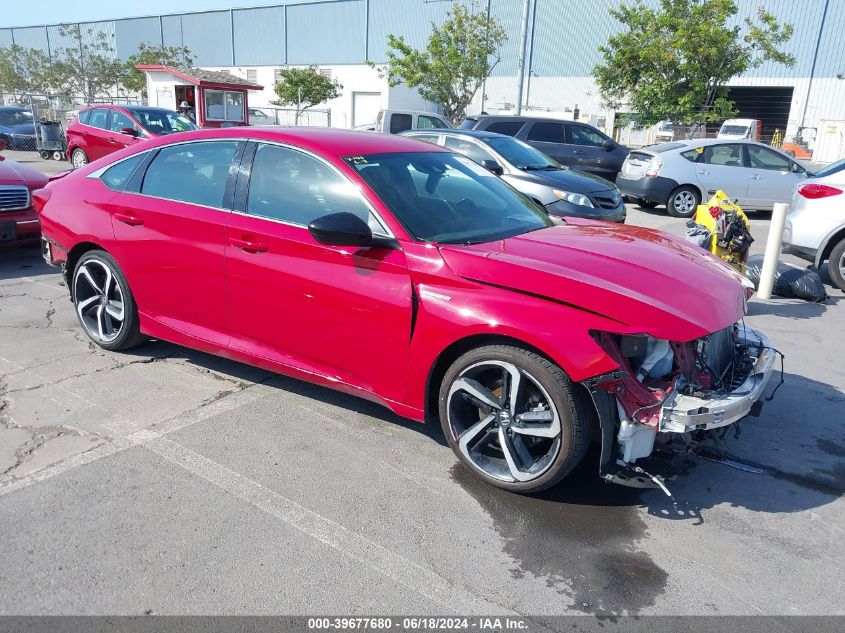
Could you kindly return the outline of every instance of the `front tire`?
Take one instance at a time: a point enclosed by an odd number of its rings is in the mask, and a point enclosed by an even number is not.
[[[71,162],[74,168],[74,169],[78,169],[88,164],[89,160],[85,152],[80,148],[75,148],[71,154]]]
[[[829,258],[829,274],[834,284],[845,293],[845,239],[841,239],[834,247]]]
[[[125,350],[143,343],[145,338],[140,332],[139,319],[135,302],[126,279],[115,260],[106,252],[99,250],[85,252],[76,264],[72,278],[73,300],[77,316],[86,334],[99,346],[110,351]]]
[[[671,193],[667,201],[667,209],[670,215],[674,217],[685,218],[690,218],[695,214],[697,206],[701,203],[701,196],[698,190],[691,186],[686,185],[677,188]]]
[[[589,443],[590,415],[584,397],[561,369],[546,358],[526,349],[509,345],[489,345],[470,350],[455,361],[444,376],[439,393],[439,414],[443,430],[449,444],[462,463],[488,483],[506,490],[526,494],[539,492],[558,483],[582,460]]]

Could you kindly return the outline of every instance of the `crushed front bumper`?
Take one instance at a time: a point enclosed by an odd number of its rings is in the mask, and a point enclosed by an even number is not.
[[[772,374],[777,353],[763,333],[748,328],[740,328],[740,342],[747,344],[753,359],[753,368],[747,378],[739,387],[717,399],[705,398],[683,394],[677,391],[671,394],[662,407],[658,429],[661,432],[684,433],[699,430],[711,430],[727,426],[747,416],[762,395]]]

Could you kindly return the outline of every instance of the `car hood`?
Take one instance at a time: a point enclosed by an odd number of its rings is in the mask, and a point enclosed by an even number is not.
[[[32,189],[44,187],[49,179],[43,174],[29,167],[12,160],[5,159],[0,155],[0,185],[25,185]]]
[[[591,193],[616,189],[614,184],[598,176],[575,170],[565,169],[550,171],[522,171],[511,176],[512,178],[556,188],[575,193]]]
[[[447,265],[459,276],[482,283],[539,296],[606,317],[620,323],[620,332],[643,333],[671,341],[686,342],[725,328],[744,317],[746,291],[739,275],[724,263],[702,249],[673,236],[647,229],[574,220],[562,225],[498,241],[474,245],[443,245],[440,250]]]
[[[0,128],[2,128],[8,133],[22,135],[35,135],[35,128],[34,124],[28,124],[6,125],[0,125]]]

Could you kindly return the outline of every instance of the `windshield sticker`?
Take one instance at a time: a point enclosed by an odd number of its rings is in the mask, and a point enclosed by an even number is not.
[[[342,159],[346,161],[355,164],[367,164],[368,162],[365,156],[349,156]]]

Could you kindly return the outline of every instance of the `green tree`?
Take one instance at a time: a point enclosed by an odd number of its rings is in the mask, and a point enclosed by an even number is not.
[[[607,45],[599,48],[604,60],[593,71],[605,105],[614,109],[624,108],[633,114],[633,123],[639,127],[646,127],[663,120],[684,124],[719,121],[735,114],[734,103],[727,98],[727,81],[769,60],[791,67],[796,60],[779,47],[792,37],[792,24],[779,24],[775,17],[763,8],[758,8],[755,19],[747,18],[740,24],[732,25],[738,8],[734,0],[661,0],[655,9],[639,1],[610,9],[610,14],[625,26],[623,31],[609,38]]]
[[[113,94],[122,80],[124,73],[123,64],[117,59],[109,37],[106,33],[89,29],[84,35],[79,25],[64,25],[59,27],[60,35],[73,43],[69,46],[58,48],[55,53],[55,57],[47,73],[48,82],[53,91],[66,96],[81,95],[89,102],[98,96]]]
[[[139,64],[159,64],[171,67],[190,67],[193,63],[193,58],[190,49],[186,47],[170,46],[157,46],[146,43],[140,43],[137,52],[129,57],[124,65],[124,74],[120,82],[127,91],[141,94],[146,97],[146,75],[134,67]]]
[[[49,58],[42,50],[27,48],[14,44],[6,48],[0,48],[0,90],[15,93],[39,93],[46,92],[46,72],[50,64]]]
[[[415,49],[401,36],[387,35],[387,62],[385,71],[390,87],[404,83],[417,90],[424,99],[441,105],[445,117],[455,122],[461,119],[478,90],[500,60],[500,48],[507,38],[504,28],[494,17],[488,18],[486,10],[477,2],[468,8],[455,1],[442,26],[433,23],[426,47],[422,50]]]
[[[291,105],[296,107],[296,120],[298,121],[302,112],[311,107],[339,97],[343,87],[336,79],[327,77],[319,73],[315,65],[303,68],[290,67],[280,70],[281,81],[275,83],[274,90],[279,99],[275,103],[281,105]]]

